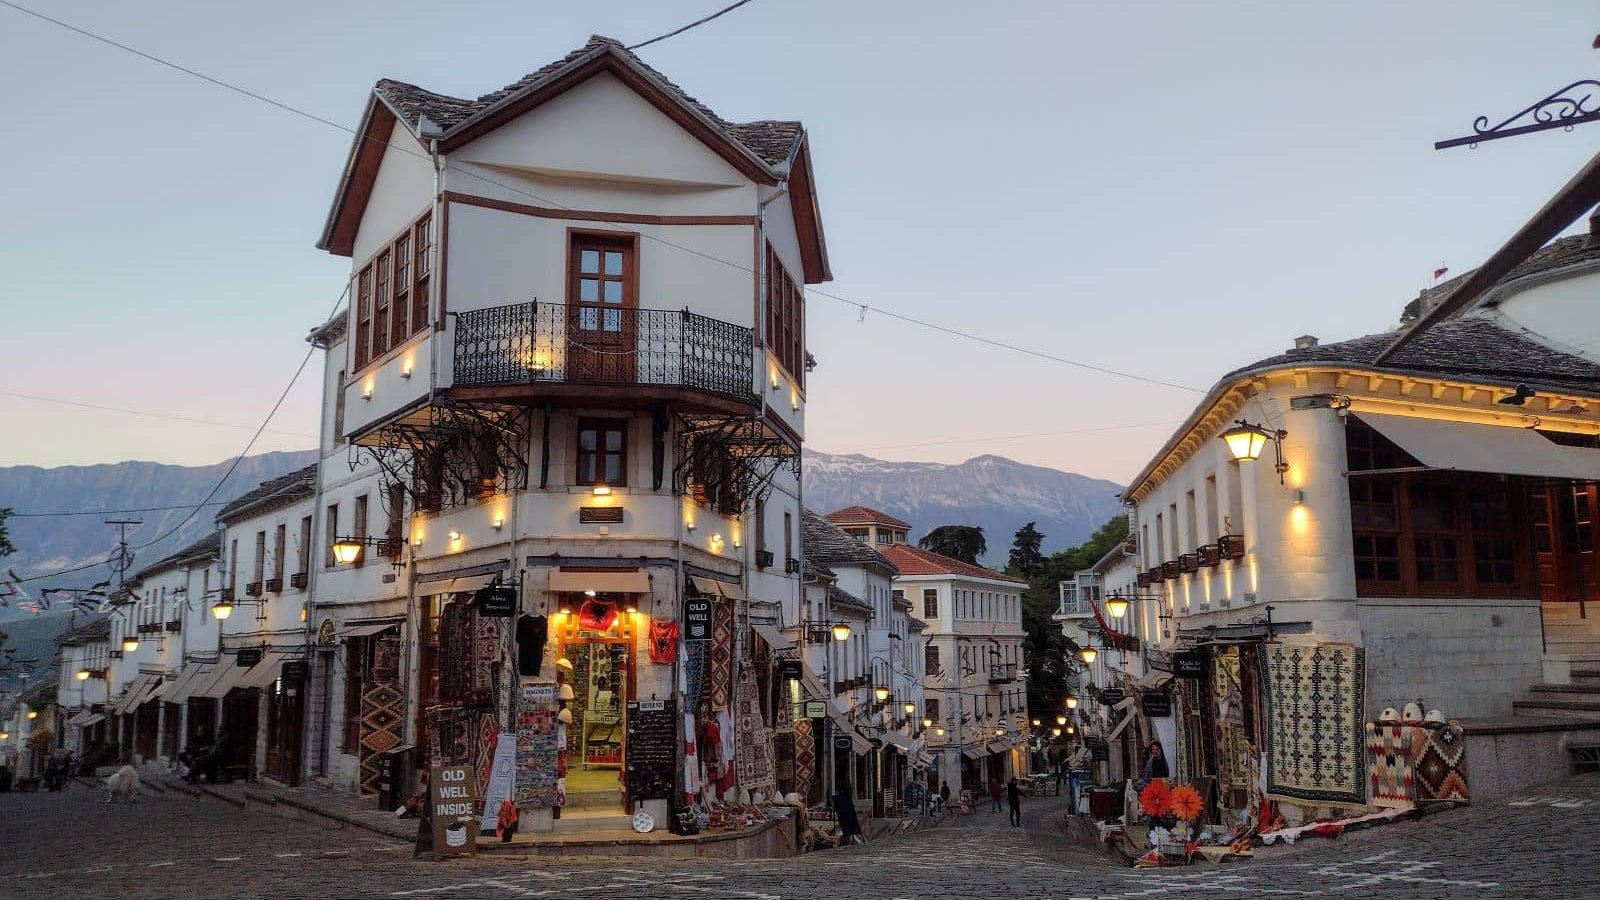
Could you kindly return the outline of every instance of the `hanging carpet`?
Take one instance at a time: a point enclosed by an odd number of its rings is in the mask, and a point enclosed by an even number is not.
[[[364,795],[378,793],[380,776],[380,759],[382,754],[401,743],[404,726],[405,697],[398,684],[387,682],[375,682],[368,685],[362,694],[359,725],[360,790]]]
[[[1323,805],[1365,805],[1366,797],[1364,732],[1361,726],[1364,684],[1364,652],[1346,643],[1331,642],[1315,644],[1266,643],[1261,658],[1267,721],[1267,795],[1272,799]]]
[[[460,701],[469,699],[474,681],[473,657],[477,637],[475,605],[469,600],[456,600],[447,605],[440,614],[438,627],[439,647],[437,662],[439,677],[438,697],[442,701]]]
[[[733,633],[732,606],[726,599],[714,602],[713,630],[707,676],[710,699],[714,708],[723,709],[729,707],[732,673]]]
[[[474,636],[471,678],[467,698],[468,702],[489,704],[494,702],[494,690],[500,666],[506,620],[494,617],[479,616],[474,608],[472,616],[474,624]]]
[[[760,790],[770,793],[775,786],[772,733],[766,725],[759,699],[756,674],[752,667],[745,666],[737,684],[735,715],[736,743],[735,757],[737,785],[752,791]]]
[[[1217,706],[1218,740],[1217,774],[1221,787],[1228,790],[1250,790],[1250,762],[1253,752],[1243,720],[1242,687],[1239,656],[1235,654],[1216,654],[1214,683]]]
[[[1420,751],[1416,765],[1417,799],[1421,801],[1440,801],[1449,800],[1468,802],[1470,798],[1467,780],[1464,731],[1461,726],[1454,723],[1417,729],[1425,735],[1425,745]]]
[[[557,805],[559,770],[557,685],[553,683],[531,683],[520,686],[516,716],[517,749],[516,756],[515,799],[518,806],[552,807]]]
[[[1407,810],[1414,808],[1416,792],[1414,762],[1419,746],[1427,740],[1419,728],[1411,726],[1369,723],[1365,726],[1370,804],[1380,807]]]
[[[803,801],[809,801],[815,774],[816,755],[812,720],[806,718],[796,719],[794,726],[794,792],[798,794]]]

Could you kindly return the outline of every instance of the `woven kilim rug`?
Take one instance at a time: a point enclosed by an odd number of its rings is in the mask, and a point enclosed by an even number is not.
[[[704,695],[709,649],[705,641],[685,642],[683,656],[683,675],[685,686],[686,703],[690,709],[699,710]]]
[[[436,661],[439,677],[438,698],[443,701],[462,701],[470,698],[474,676],[472,663],[474,645],[476,638],[476,617],[471,600],[456,600],[442,610],[439,622],[439,650]]]
[[[732,607],[731,602],[724,600],[715,601],[713,627],[708,670],[709,693],[713,707],[720,709],[728,708],[730,701],[732,670],[733,634]]]
[[[496,674],[500,667],[506,619],[478,616],[474,610],[472,618],[474,624],[473,663],[469,701],[476,703],[494,703],[494,688],[496,681]]]
[[[1364,659],[1362,650],[1345,643],[1312,644],[1266,643],[1261,658],[1268,740],[1266,784],[1269,799],[1334,806],[1345,805],[1365,806],[1366,796],[1364,731],[1361,725],[1364,690]]]
[[[362,695],[359,725],[360,765],[360,789],[363,794],[377,794],[380,774],[379,761],[382,754],[401,743],[404,724],[404,695],[395,683],[377,682],[369,685]]]
[[[1249,774],[1250,770],[1249,760],[1253,753],[1244,725],[1240,668],[1240,660],[1238,654],[1218,654],[1215,658],[1214,687],[1219,735],[1217,766],[1219,783],[1224,789],[1245,790],[1250,788]]]
[[[1453,800],[1467,802],[1470,798],[1467,780],[1464,733],[1461,726],[1453,724],[1417,729],[1425,735],[1426,744],[1420,751],[1416,765],[1417,799],[1425,801]]]
[[[770,792],[775,786],[772,733],[765,723],[760,703],[755,670],[747,666],[741,674],[736,690],[735,723],[736,743],[735,760],[737,785],[749,790]]]
[[[475,802],[475,811],[480,816],[484,813],[485,801],[484,797],[492,774],[495,751],[499,736],[499,728],[494,715],[486,712],[478,712],[475,717],[476,736],[473,749],[477,784],[481,786],[479,790],[479,797]]]
[[[812,720],[803,718],[796,720],[794,727],[794,790],[804,802],[810,799],[812,785],[815,777],[816,756]]]
[[[1417,748],[1413,743],[1426,741],[1419,727],[1369,723],[1365,726],[1370,804],[1381,807],[1407,810],[1415,808],[1416,788],[1414,774],[1414,764]]]

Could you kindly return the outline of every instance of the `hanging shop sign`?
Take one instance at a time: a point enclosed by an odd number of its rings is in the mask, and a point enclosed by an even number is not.
[[[281,676],[283,680],[288,681],[306,680],[309,676],[309,661],[302,659],[297,660],[287,660],[282,663]]]
[[[1206,668],[1206,660],[1204,654],[1194,651],[1187,651],[1173,655],[1173,672],[1176,677],[1191,679],[1198,679],[1204,676]]]
[[[1146,691],[1141,694],[1141,709],[1146,717],[1170,717],[1172,713],[1172,703],[1171,696],[1163,691]]]
[[[712,638],[713,599],[708,597],[686,597],[684,601],[684,641],[708,641]]]
[[[433,830],[433,852],[436,860],[475,854],[477,831],[475,808],[477,797],[474,768],[469,765],[434,766],[430,772],[429,799]]]
[[[236,656],[236,661],[237,665],[249,667],[257,664],[262,660],[263,650],[259,647],[245,647],[238,650]]]
[[[1126,699],[1126,693],[1124,689],[1117,687],[1106,687],[1101,692],[1100,700],[1107,705],[1114,705]]]
[[[803,713],[803,717],[810,719],[820,719],[826,717],[827,713],[826,708],[826,702],[819,700],[809,700],[804,702]]]
[[[480,616],[492,618],[511,618],[515,613],[517,602],[517,590],[515,585],[499,584],[486,587],[478,591],[476,596],[477,610]]]
[[[852,747],[852,742],[850,738],[846,736],[836,736],[833,740],[833,745],[836,750],[850,750]]]
[[[803,671],[800,659],[780,658],[775,661],[775,673],[779,678],[802,679]]]

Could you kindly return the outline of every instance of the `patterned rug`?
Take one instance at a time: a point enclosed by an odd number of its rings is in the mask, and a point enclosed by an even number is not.
[[[704,641],[685,642],[684,649],[684,663],[683,670],[686,689],[686,702],[690,709],[698,711],[704,698],[704,694],[709,650],[708,643]]]
[[[469,700],[474,681],[473,659],[476,636],[476,616],[472,601],[455,600],[442,610],[439,622],[439,650],[437,660],[439,676],[439,699],[446,702]]]
[[[1365,726],[1370,804],[1381,807],[1407,810],[1415,808],[1416,789],[1414,763],[1419,744],[1426,740],[1419,727],[1370,723]]]
[[[1219,738],[1217,763],[1219,786],[1226,790],[1248,790],[1250,786],[1250,761],[1254,752],[1244,726],[1242,699],[1242,682],[1238,654],[1218,654],[1215,658],[1214,680]]]
[[[723,709],[729,707],[732,672],[733,628],[731,602],[724,600],[715,601],[712,636],[708,668],[709,696],[714,708]]]
[[[1173,688],[1173,706],[1175,730],[1174,766],[1172,773],[1174,777],[1187,783],[1193,776],[1192,754],[1189,737],[1191,717],[1189,683],[1188,679],[1181,679]]]
[[[359,725],[360,767],[360,789],[363,794],[374,794],[378,793],[380,774],[379,761],[382,754],[401,743],[404,726],[404,714],[405,696],[397,684],[385,682],[371,683],[362,695]]]
[[[794,791],[804,800],[809,800],[815,775],[816,756],[812,720],[803,718],[795,720],[794,729]]]
[[[480,714],[472,710],[454,705],[429,706],[424,713],[427,726],[427,758],[430,766],[470,764],[477,765],[477,755],[474,748],[478,736],[477,723]]]
[[[557,746],[557,686],[553,683],[524,684],[520,689],[516,726],[517,740],[515,792],[517,806],[554,807],[558,801],[559,760]]]
[[[494,715],[484,712],[479,712],[476,717],[476,739],[474,745],[476,778],[480,789],[475,811],[480,817],[484,812],[485,799],[492,773],[494,758],[500,732]]]
[[[501,666],[505,625],[507,620],[493,617],[477,616],[475,609],[472,618],[474,622],[474,635],[471,682],[468,700],[475,703],[492,703],[494,699],[494,689]],[[479,785],[487,783],[480,780]]]
[[[772,733],[766,725],[760,703],[755,670],[747,665],[739,678],[736,694],[735,720],[736,738],[736,781],[739,786],[752,791],[759,790],[770,793],[776,784],[773,757]]]
[[[1361,725],[1364,690],[1364,652],[1343,642],[1312,644],[1268,643],[1264,648],[1261,661],[1268,737],[1267,760],[1267,795],[1272,799],[1332,806],[1365,806],[1366,797],[1364,732]]]
[[[1454,724],[1417,729],[1425,734],[1426,745],[1420,752],[1416,765],[1417,799],[1423,801],[1435,801],[1452,800],[1466,802],[1470,800],[1467,778],[1464,732],[1461,726]]]

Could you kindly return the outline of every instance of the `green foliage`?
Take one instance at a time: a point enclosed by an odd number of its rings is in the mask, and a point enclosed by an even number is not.
[[[14,511],[10,508],[0,507],[0,557],[7,556],[15,552],[15,548],[10,539],[6,521]]]
[[[1054,553],[1045,559],[1039,573],[1028,578],[1030,585],[1023,598],[1023,623],[1027,638],[1029,676],[1028,685],[1030,711],[1041,716],[1054,714],[1067,690],[1068,680],[1076,670],[1075,654],[1078,648],[1063,634],[1060,623],[1053,618],[1059,606],[1059,583],[1073,578],[1078,572],[1089,568],[1109,551],[1123,542],[1128,534],[1127,518],[1119,515],[1105,523],[1083,544]]]
[[[1042,573],[1045,567],[1046,559],[1041,551],[1042,540],[1046,537],[1036,529],[1036,522],[1029,522],[1015,533],[1013,546],[1008,560],[1007,571],[1014,575],[1025,578],[1032,578]]]
[[[921,548],[972,564],[977,565],[979,558],[987,552],[987,543],[981,527],[961,525],[942,525],[931,530],[917,543]]]

